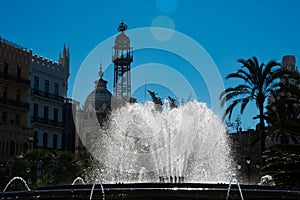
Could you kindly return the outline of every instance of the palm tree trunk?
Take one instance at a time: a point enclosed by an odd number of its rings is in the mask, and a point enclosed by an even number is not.
[[[259,129],[261,144],[261,152],[262,154],[265,150],[265,136],[266,138],[265,131],[264,116],[264,107],[263,100],[260,104],[259,102],[259,116],[260,120],[259,125],[260,125]]]

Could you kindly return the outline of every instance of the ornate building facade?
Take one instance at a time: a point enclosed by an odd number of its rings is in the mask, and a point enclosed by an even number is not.
[[[76,137],[76,145],[77,153],[80,154],[82,150],[86,148],[90,149],[93,142],[92,138],[94,134],[98,132],[99,128],[104,124],[111,110],[130,102],[131,104],[137,100],[131,97],[131,64],[133,60],[133,49],[130,45],[130,38],[124,33],[127,29],[127,25],[122,21],[118,27],[119,33],[115,39],[113,50],[112,61],[114,64],[114,72],[113,95],[107,88],[107,82],[103,78],[104,74],[102,70],[102,66],[100,64],[99,79],[95,81],[95,87],[91,93],[87,97],[81,109],[77,110],[76,115],[76,126],[78,130],[80,137]],[[85,146],[85,148],[83,147],[83,143]]]
[[[32,148],[33,132],[28,125],[28,116],[29,110],[28,93],[30,86],[29,74],[32,51],[6,40],[0,37],[0,151],[1,161],[12,159],[17,155]]]
[[[65,131],[65,124],[64,122],[68,116],[64,116],[64,111],[66,112],[65,104],[67,95],[69,71],[70,54],[68,49],[65,45],[62,53],[59,57],[59,61],[57,62],[52,61],[37,55],[33,55],[31,61],[30,71],[31,89],[29,98],[30,102],[29,124],[33,128],[36,147],[51,149],[63,149],[63,139]]]
[[[111,109],[112,94],[107,88],[107,81],[102,78],[104,74],[102,70],[102,66],[100,64],[99,80],[94,81],[95,87],[91,93],[87,97],[81,109],[77,109],[76,116],[76,125],[80,138],[76,137],[76,149],[80,151],[76,153],[80,154],[83,148],[83,144],[89,149],[91,146],[92,137],[94,133],[98,132],[99,129],[105,122]]]
[[[280,78],[281,87],[285,88],[286,87],[287,89],[282,90],[278,93],[274,92],[275,96],[271,94],[268,100],[268,105],[272,111],[276,112],[276,107],[272,106],[273,103],[278,102],[281,98],[285,104],[285,109],[281,110],[281,114],[285,114],[289,113],[288,123],[291,127],[291,119],[295,118],[300,119],[299,109],[300,103],[299,97],[295,96],[288,91],[291,86],[300,88],[299,81],[293,77],[288,76],[290,75],[286,75]],[[266,146],[268,147],[275,144],[300,144],[300,137],[288,136],[284,134],[274,134],[267,137],[266,140]],[[296,65],[296,57],[293,55],[287,55],[282,57],[282,68],[296,74],[300,74],[297,66]],[[280,123],[284,124],[284,120],[277,115],[281,121]],[[273,122],[276,124],[276,121]]]

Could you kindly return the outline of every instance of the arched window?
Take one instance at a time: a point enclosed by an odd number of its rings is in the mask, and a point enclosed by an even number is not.
[[[10,143],[9,151],[10,155],[15,155],[15,142],[12,140]]]
[[[23,152],[26,152],[28,149],[28,144],[25,142],[23,145]]]
[[[18,142],[15,146],[16,148],[15,153],[18,154],[19,152],[19,145]]]

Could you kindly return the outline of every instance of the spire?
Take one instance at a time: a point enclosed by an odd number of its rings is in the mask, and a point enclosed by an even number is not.
[[[65,45],[64,43],[63,55],[65,58],[65,55],[67,55],[66,43]]]
[[[98,74],[99,74],[100,79],[102,79],[102,78],[104,74],[104,72],[102,70],[102,64],[100,64],[100,70]]]
[[[70,56],[70,52],[69,47],[68,45],[67,50],[68,58]]]

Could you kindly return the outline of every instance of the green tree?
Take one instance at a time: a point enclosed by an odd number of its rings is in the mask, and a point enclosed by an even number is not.
[[[84,174],[84,170],[83,165],[78,159],[76,159],[72,153],[64,151],[57,151],[53,153],[55,153],[55,157],[56,159],[51,171],[54,178],[53,184],[57,185],[58,184],[70,184],[76,177],[81,176]]]
[[[35,187],[51,185],[64,184],[69,184],[78,176],[83,176],[85,171],[83,166],[81,162],[75,157],[75,155],[69,152],[55,150],[51,151],[43,149],[33,149],[17,157],[9,163],[9,175],[12,179],[15,176],[20,176],[28,182],[31,187]],[[40,176],[38,178],[38,172]]]
[[[276,144],[278,145],[273,145],[265,151],[264,156],[266,161],[266,165],[263,168],[264,175],[265,174],[273,175],[272,176],[276,183],[277,187],[292,188],[298,188],[300,185],[300,168],[299,170],[300,162],[300,146],[296,145],[286,145]]]
[[[278,83],[280,89],[272,91],[272,96],[267,107],[266,120],[269,126],[268,129],[269,134],[274,136],[279,137],[282,144],[289,144],[290,139],[294,140],[295,143],[297,143],[296,137],[300,135],[300,89],[298,84],[300,77],[298,72],[295,72],[293,78],[296,82],[290,83],[287,78],[285,81]]]
[[[230,105],[225,109],[224,119],[228,114],[228,118],[230,119],[234,108],[240,104],[241,106],[240,113],[242,114],[245,108],[250,101],[254,101],[257,107],[259,112],[258,116],[259,120],[259,135],[261,143],[261,148],[262,152],[265,151],[265,124],[264,109],[265,103],[271,92],[274,88],[274,86],[278,80],[282,75],[282,70],[278,67],[282,66],[278,62],[274,61],[271,61],[265,65],[264,63],[260,64],[255,56],[247,60],[239,59],[238,62],[243,66],[234,73],[229,74],[226,78],[227,79],[235,78],[239,79],[243,82],[235,87],[230,87],[226,89],[222,92],[220,96],[221,102],[221,106],[224,106],[226,102],[230,102]]]
[[[10,162],[10,172],[11,177],[18,176],[20,176],[29,182],[30,185],[35,186],[37,185],[37,166],[40,165],[44,166],[43,169],[45,171],[49,171],[50,162],[54,161],[53,160],[53,156],[52,156],[50,151],[46,151],[42,149],[32,149],[34,150],[27,151],[27,152],[20,155]],[[47,173],[42,173],[45,174]]]

